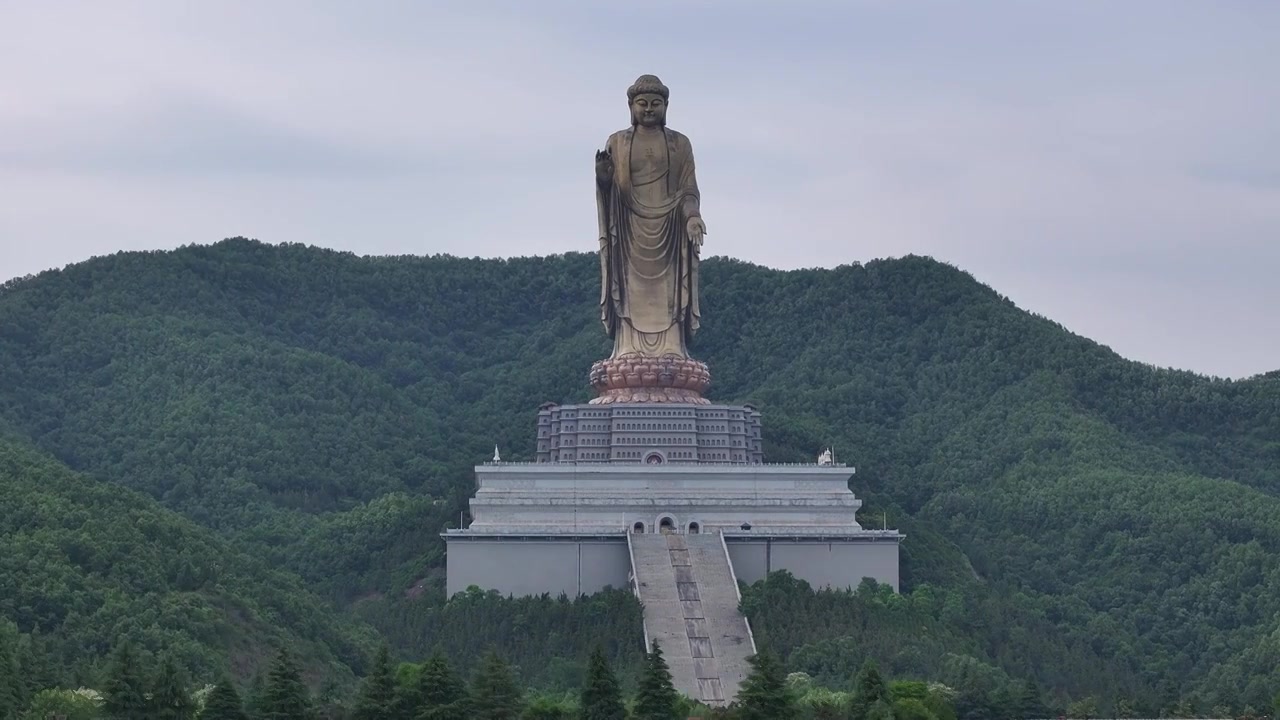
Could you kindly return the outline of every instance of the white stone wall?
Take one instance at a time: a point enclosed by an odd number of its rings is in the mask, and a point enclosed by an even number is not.
[[[499,537],[448,537],[447,593],[451,596],[474,585],[484,590],[496,590],[505,595],[564,595],[592,594],[608,587],[627,588],[631,564],[624,535],[606,539],[551,539]],[[733,573],[741,582],[752,583],[765,577],[767,572],[785,569],[817,589],[832,587],[838,589],[856,588],[866,576],[899,589],[898,546],[896,539],[870,540],[853,538],[820,540],[785,538],[727,538]]]
[[[814,588],[854,589],[867,577],[892,586],[896,592],[899,588],[899,544],[897,539],[842,539],[822,540],[783,538],[754,539],[728,538],[727,545],[737,578],[742,582],[753,583],[764,578],[767,573],[785,569],[798,578],[806,581]]]
[[[476,539],[448,541],[446,589],[449,597],[474,585],[486,590],[496,590],[503,594],[516,596],[550,594],[554,597],[562,593],[570,597],[598,592],[610,586],[621,590],[629,587],[630,560],[624,535],[610,540],[496,540]]]
[[[639,522],[651,533],[659,517],[667,514],[683,532],[695,521],[705,533],[721,529],[732,533],[747,524],[757,533],[837,535],[863,532],[855,517],[861,503],[848,488],[851,468],[810,465],[636,466],[535,464],[497,464],[476,467],[478,490],[471,502],[472,531],[491,533],[605,533],[626,531]]]
[[[676,533],[689,533],[695,522],[701,534],[724,532],[738,579],[750,583],[783,568],[816,587],[854,588],[867,576],[899,588],[898,544],[902,536],[895,531],[863,530],[855,516],[861,503],[848,488],[852,468],[814,465],[633,465],[525,463],[491,463],[476,468],[478,489],[471,503],[472,521],[467,529],[448,531],[448,591],[452,594],[473,585],[515,595],[550,593],[573,595],[596,592],[608,585],[626,588],[630,564],[625,537],[640,522],[646,535],[657,531],[665,518]]]

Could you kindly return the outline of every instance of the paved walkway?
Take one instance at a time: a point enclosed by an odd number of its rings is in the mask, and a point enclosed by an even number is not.
[[[721,536],[717,534],[632,534],[631,539],[634,581],[644,608],[643,614],[649,643],[658,643],[671,672],[673,683],[678,691],[712,706],[724,706],[734,699],[749,669],[746,659],[756,653],[746,619],[738,610],[738,594]]]

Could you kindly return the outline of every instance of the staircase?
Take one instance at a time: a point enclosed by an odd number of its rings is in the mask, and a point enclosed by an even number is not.
[[[718,534],[629,534],[634,589],[642,603],[647,648],[656,642],[661,648],[677,690],[708,705],[723,706],[734,700],[749,668],[746,659],[756,653],[747,619],[738,611],[739,593],[722,537]]]

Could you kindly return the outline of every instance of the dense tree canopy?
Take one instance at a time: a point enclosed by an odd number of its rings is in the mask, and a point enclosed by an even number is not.
[[[532,456],[534,411],[540,402],[586,399],[586,369],[609,348],[596,320],[597,259],[585,254],[506,260],[378,258],[238,239],[170,252],[116,254],[0,286],[0,618],[15,622],[17,651],[40,643],[68,683],[105,677],[109,640],[119,633],[133,638],[149,673],[159,652],[170,653],[194,677],[213,680],[225,669],[245,679],[269,665],[272,645],[293,642],[310,678],[348,683],[364,673],[381,629],[397,654],[420,658],[440,648],[470,677],[484,648],[499,647],[525,681],[561,690],[581,686],[587,647],[600,640],[625,686],[641,664],[637,606],[609,595],[584,600],[442,597],[440,529],[457,523],[473,484],[470,468],[498,446],[512,460]],[[858,469],[852,488],[867,500],[864,522],[883,516],[907,532],[900,598],[876,590],[816,594],[786,578],[772,578],[747,593],[748,615],[788,666],[848,690],[864,660],[874,658],[888,676],[950,677],[981,705],[1012,678],[1032,680],[1057,699],[1128,697],[1154,711],[1178,702],[1270,705],[1280,678],[1280,374],[1232,382],[1134,363],[1017,307],[961,271],[926,258],[910,257],[822,270],[776,271],[717,257],[703,263],[704,322],[693,351],[711,365],[716,399],[755,402],[764,412],[767,458],[806,461],[828,444]],[[487,638],[465,648],[457,624]]]
[[[360,668],[375,631],[343,616],[308,590],[294,574],[272,568],[242,547],[164,508],[150,498],[122,488],[95,482],[0,434],[0,616],[16,622],[24,633],[33,633],[46,664],[32,676],[43,680],[87,683],[102,677],[109,648],[131,638],[143,654],[171,653],[182,666],[210,679],[228,666],[251,670],[261,664],[274,639],[296,642],[307,649],[310,664],[328,668]]]

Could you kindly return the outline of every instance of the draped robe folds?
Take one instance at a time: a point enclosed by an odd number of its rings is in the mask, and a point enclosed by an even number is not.
[[[634,353],[653,358],[672,354],[687,358],[688,342],[699,327],[698,280],[699,252],[687,234],[688,217],[698,215],[700,199],[695,176],[691,145],[686,136],[664,127],[666,154],[664,163],[661,158],[647,169],[634,168],[632,153],[636,132],[634,128],[613,133],[606,144],[613,158],[614,174],[609,184],[597,183],[602,284],[601,297],[601,320],[614,343],[613,358]]]

